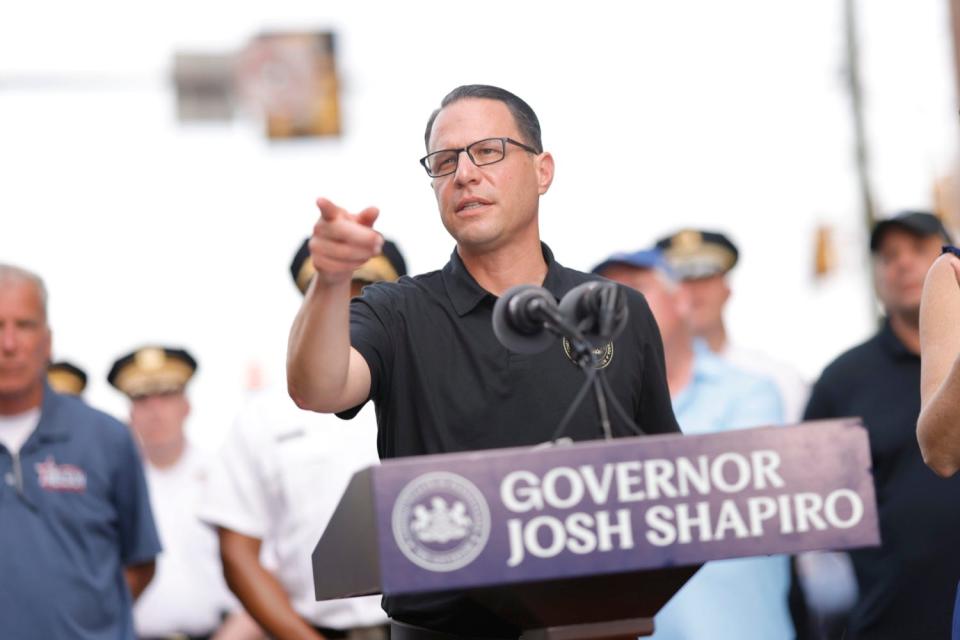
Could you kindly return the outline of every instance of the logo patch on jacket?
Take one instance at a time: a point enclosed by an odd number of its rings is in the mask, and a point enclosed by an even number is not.
[[[69,464],[58,465],[51,455],[43,462],[35,464],[40,487],[49,491],[76,492],[85,492],[87,483],[86,473],[79,467]]]

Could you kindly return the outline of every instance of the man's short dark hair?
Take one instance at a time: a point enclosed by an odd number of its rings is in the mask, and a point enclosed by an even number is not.
[[[471,98],[495,100],[504,103],[510,111],[516,123],[521,136],[521,141],[536,149],[538,153],[542,153],[543,149],[542,145],[540,123],[535,113],[529,105],[515,94],[498,87],[487,85],[464,85],[454,89],[444,97],[439,108],[432,113],[427,124],[425,134],[425,145],[429,152],[429,140],[434,122],[440,111],[451,104],[463,99]]]

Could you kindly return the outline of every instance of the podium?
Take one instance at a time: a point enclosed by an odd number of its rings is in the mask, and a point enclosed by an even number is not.
[[[574,640],[590,638],[632,638],[653,633],[655,615],[703,563],[719,559],[876,545],[880,542],[867,433],[857,418],[702,435],[663,435],[584,442],[540,448],[512,448],[388,460],[355,473],[312,555],[317,600],[381,593],[392,595],[459,591],[523,629],[523,640]]]

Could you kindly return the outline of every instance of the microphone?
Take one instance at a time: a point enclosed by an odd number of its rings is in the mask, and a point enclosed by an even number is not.
[[[492,321],[494,332],[500,342],[508,349],[518,353],[533,354],[542,352],[554,342],[555,338],[547,329],[554,330],[555,321],[560,319],[556,300],[546,289],[532,285],[520,285],[508,289],[495,303]]]
[[[619,285],[610,281],[596,280],[585,282],[570,290],[559,303],[559,312],[579,329],[594,344],[601,344],[617,337],[627,325],[628,315],[626,295]]]

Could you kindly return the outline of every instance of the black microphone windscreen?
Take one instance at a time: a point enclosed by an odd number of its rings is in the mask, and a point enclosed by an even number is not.
[[[622,332],[626,325],[628,317],[626,294],[618,284],[609,281],[596,280],[583,283],[572,289],[564,296],[559,305],[559,310],[570,322],[579,327],[591,342],[601,343],[615,338]]]
[[[554,342],[555,337],[544,328],[545,316],[542,311],[551,306],[556,307],[556,301],[550,293],[541,287],[530,285],[519,285],[508,290],[497,300],[493,312],[493,330],[499,341],[508,349],[514,352],[529,354],[538,353],[546,349]]]

